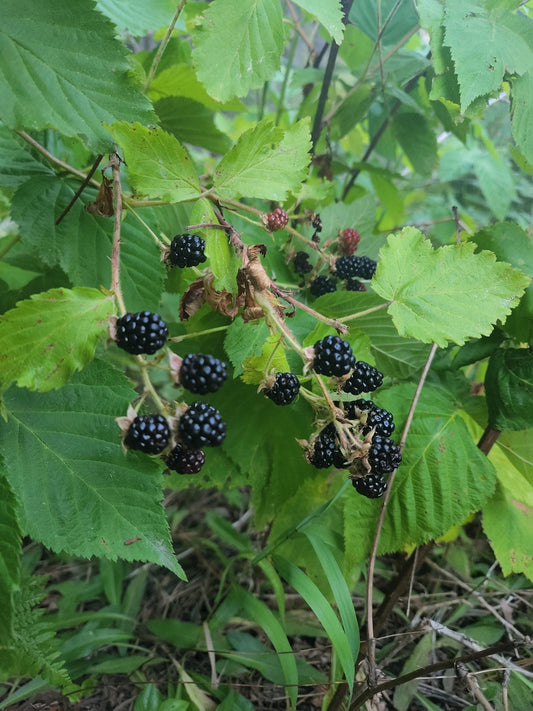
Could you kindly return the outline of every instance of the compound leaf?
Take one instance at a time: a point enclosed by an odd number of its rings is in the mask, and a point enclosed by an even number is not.
[[[15,381],[21,386],[44,392],[62,386],[67,382],[74,371],[82,369],[92,360],[97,342],[107,331],[107,317],[113,312],[113,301],[97,290],[83,287],[76,287],[72,290],[60,288],[34,295],[29,299],[18,303],[16,307],[0,317],[0,356],[2,363],[1,380],[5,388]]]
[[[286,34],[283,22],[282,8],[278,0],[214,0],[204,13],[203,22],[195,29],[193,59],[198,77],[212,97],[220,101],[245,95],[252,89],[259,88],[279,70]]]
[[[433,250],[431,243],[417,229],[408,227],[399,233],[388,236],[387,244],[382,248],[373,286],[376,292],[391,303],[389,310],[399,334],[428,343],[433,341],[443,348],[449,340],[462,345],[467,338],[489,334],[497,320],[504,320],[518,301],[530,281],[522,272],[505,263],[497,262],[494,254],[486,251],[474,254],[475,244],[448,245]]]
[[[148,100],[130,81],[126,50],[116,37],[112,23],[95,9],[94,3],[87,0],[72,0],[66,3],[61,0],[3,0],[2,5],[2,22],[0,30],[0,53],[4,70],[0,76],[0,103],[2,107],[2,119],[9,128],[39,130],[51,127],[68,136],[81,135],[91,147],[101,152],[112,147],[112,143],[101,123],[135,119],[146,123],[153,122],[155,118]]]
[[[177,203],[186,200],[194,199],[201,192],[196,171],[186,151],[174,136],[160,129],[149,129],[138,123],[129,124],[123,121],[107,127],[124,152],[125,160],[128,166],[130,179],[137,192],[141,195]]]
[[[1,433],[0,442],[5,457],[7,476],[20,501],[20,522],[24,532],[53,550],[75,556],[149,561],[165,566],[183,578],[183,572],[175,558],[161,502],[161,465],[159,461],[132,451],[124,454],[120,442],[120,432],[114,418],[125,414],[128,404],[137,396],[128,380],[109,365],[95,360],[86,370],[77,374],[60,390],[44,394],[13,388],[6,392],[4,403],[8,420]]]
[[[291,125],[285,132],[276,126],[269,120],[264,120],[242,134],[234,147],[219,163],[215,171],[214,189],[222,198],[254,197],[273,200],[285,200],[289,191],[297,192],[306,175],[306,169],[309,162],[310,139],[308,118]]]

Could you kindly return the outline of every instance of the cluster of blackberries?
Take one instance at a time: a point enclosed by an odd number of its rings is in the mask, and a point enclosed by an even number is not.
[[[266,228],[269,232],[273,232],[278,231],[284,228],[288,224],[289,218],[287,214],[283,209],[278,207],[273,210],[275,211],[268,213],[264,216],[264,223]]]
[[[350,477],[357,492],[369,498],[378,498],[386,491],[387,484],[383,475],[391,472],[399,466],[402,458],[400,448],[389,438],[394,430],[393,415],[370,400],[361,398],[337,403],[343,414],[337,423],[331,422],[310,438],[306,451],[307,461],[317,468],[335,467],[350,470]],[[373,392],[383,384],[383,374],[365,361],[356,361],[350,344],[339,336],[330,335],[316,342],[311,352],[311,366],[316,373],[335,378],[338,390],[353,395]],[[350,446],[342,448],[342,440]]]

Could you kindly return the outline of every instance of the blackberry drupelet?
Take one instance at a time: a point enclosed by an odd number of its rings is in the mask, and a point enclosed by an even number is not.
[[[292,265],[294,270],[297,274],[305,274],[310,272],[313,268],[312,264],[309,261],[309,254],[304,251],[298,251],[292,261]]]
[[[343,385],[342,390],[353,395],[357,395],[374,391],[382,385],[383,379],[383,374],[373,366],[363,361],[358,361],[355,366],[354,370],[349,379]]]
[[[298,377],[292,373],[288,372],[280,372],[275,374],[275,379],[273,384],[270,388],[264,389],[263,393],[277,405],[284,406],[291,404],[299,393],[300,387],[300,383]]]
[[[350,344],[339,336],[333,336],[329,335],[313,344],[315,353],[313,363],[313,367],[316,372],[328,376],[336,376],[340,377],[347,374],[355,365],[355,358]]]
[[[353,255],[357,249],[361,236],[355,229],[351,228],[346,228],[340,233],[339,240],[339,244],[342,255]]]
[[[370,449],[368,453],[368,462],[373,473],[382,474],[391,472],[399,466],[402,460],[402,456],[400,451],[400,447],[387,437],[374,435]]]
[[[180,474],[196,474],[201,470],[205,462],[205,454],[203,450],[199,449],[187,449],[179,442],[164,459],[166,464],[169,469]]]
[[[190,449],[199,449],[205,446],[217,446],[221,444],[226,434],[226,424],[222,419],[220,412],[217,409],[205,402],[194,401],[180,418],[178,428],[179,436],[182,442]]]
[[[148,454],[159,454],[167,447],[170,437],[170,429],[167,420],[159,414],[137,416],[132,422],[123,441],[127,447],[133,450],[138,450]]]
[[[374,276],[377,266],[377,262],[366,256],[362,256],[360,257],[354,257],[355,262],[353,268],[355,272],[349,276],[356,277],[366,279],[370,279]]]
[[[217,391],[222,385],[227,377],[227,364],[211,355],[196,353],[198,354],[188,354],[183,358],[179,372],[179,381],[182,386],[191,392],[197,394],[204,394]]]
[[[352,480],[352,484],[358,493],[368,498],[372,499],[382,497],[387,488],[387,483],[382,474],[371,473],[363,478],[356,478]]]
[[[319,275],[311,282],[309,287],[310,291],[313,296],[318,297],[323,295],[327,293],[331,293],[335,291],[337,287],[335,279],[329,277],[324,275]]]
[[[366,286],[361,282],[355,279],[348,279],[345,284],[345,290],[351,291],[366,292],[367,290]]]
[[[206,261],[205,251],[205,240],[198,235],[188,234],[181,234],[174,237],[171,243],[168,259],[171,266],[176,266],[182,268],[196,266]]]
[[[127,313],[116,320],[116,334],[115,338],[117,346],[131,354],[153,354],[164,346],[168,333],[168,328],[159,314],[148,311]]]
[[[267,213],[265,219],[265,224],[267,229],[271,232],[278,231],[284,228],[288,224],[289,218],[286,212],[282,208],[278,207],[271,213]]]

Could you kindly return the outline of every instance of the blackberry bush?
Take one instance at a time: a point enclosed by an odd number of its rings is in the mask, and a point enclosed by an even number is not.
[[[317,373],[329,376],[335,376],[340,377],[349,373],[355,365],[355,358],[350,344],[339,336],[334,336],[330,335],[318,341],[314,345],[314,351],[313,368]]]
[[[205,251],[205,241],[201,236],[192,234],[181,234],[175,236],[172,240],[168,256],[168,261],[171,266],[176,266],[182,268],[196,266],[206,261]]]
[[[147,311],[132,313],[127,313],[117,319],[115,339],[117,346],[131,354],[153,354],[165,345],[168,334],[168,328],[159,314]]]
[[[132,422],[128,430],[124,439],[124,443],[129,449],[142,451],[147,454],[159,454],[167,447],[170,437],[170,429],[167,420],[160,414],[138,415]]]
[[[187,354],[183,359],[179,371],[179,381],[182,386],[191,392],[197,394],[205,394],[217,391],[225,381],[227,377],[227,366],[225,362],[213,356],[199,353]]]
[[[300,387],[300,383],[297,376],[290,372],[280,372],[275,375],[274,383],[269,387],[263,390],[264,394],[273,401],[276,405],[285,406],[291,404],[299,393]]]
[[[180,418],[178,428],[179,438],[186,447],[193,449],[200,449],[205,446],[220,446],[226,435],[226,424],[222,419],[220,412],[214,407],[204,402],[194,401]]]

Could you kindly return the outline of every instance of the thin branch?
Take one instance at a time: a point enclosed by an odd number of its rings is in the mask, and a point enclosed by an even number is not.
[[[49,160],[52,164],[73,175],[84,181],[86,178],[86,174],[63,161],[59,159],[48,151],[25,131],[17,131],[17,134],[36,149],[40,153]],[[89,181],[96,187],[99,187],[98,181],[94,180]]]
[[[103,157],[103,154],[98,154],[91,168],[82,183],[77,190],[67,206],[61,214],[57,219],[55,223],[56,227],[68,213],[72,207],[83,191],[89,183],[93,175],[97,169]]]
[[[144,92],[147,92],[154,77],[158,66],[164,52],[174,30],[177,21],[181,12],[187,1],[188,0],[181,0],[177,7],[176,11],[173,17],[165,35],[159,46],[147,76],[144,86]]]
[[[471,674],[463,663],[458,663],[456,666],[459,677],[463,679],[469,687],[473,695],[481,705],[485,711],[495,711],[494,707],[489,702],[483,693],[476,678]]]
[[[477,446],[487,456],[499,437],[501,433],[501,431],[491,427],[487,426]]]

